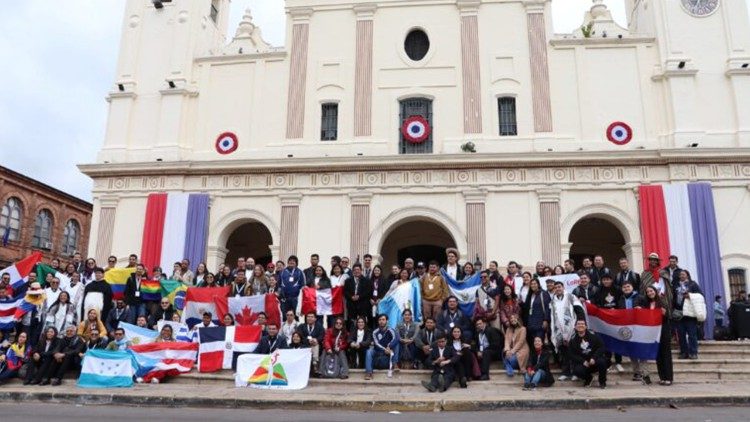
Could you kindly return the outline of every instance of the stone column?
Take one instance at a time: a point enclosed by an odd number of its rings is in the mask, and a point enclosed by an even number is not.
[[[480,4],[480,0],[458,0],[457,4],[461,17],[462,74],[463,92],[463,106],[464,134],[482,133],[481,85],[480,72],[478,21],[478,9]]]
[[[529,47],[529,52],[531,71],[532,103],[533,107],[535,132],[553,132],[551,107],[549,75],[547,51],[547,43],[545,16],[545,7],[548,0],[524,0],[527,16]]]
[[[487,267],[486,244],[486,223],[485,214],[486,190],[475,189],[463,192],[466,204],[467,234],[467,254],[465,258],[467,262],[474,262],[477,256],[483,262],[483,267]]]
[[[207,266],[214,271],[218,268],[219,264],[225,263],[226,257],[229,250],[227,248],[220,246],[207,246]]]
[[[361,192],[349,193],[351,205],[350,251],[353,263],[358,255],[361,261],[365,253],[372,253],[369,249],[369,238],[370,204],[372,197],[372,193]]]
[[[280,195],[281,203],[281,228],[280,226],[281,236],[279,249],[280,259],[286,261],[289,256],[297,254],[299,221],[299,205],[302,198],[302,194],[286,194]]]
[[[560,216],[560,208],[559,204],[560,198],[560,190],[556,189],[539,189],[537,193],[540,206],[542,259],[549,265],[554,265],[558,263],[562,263],[562,260],[567,259],[566,255],[561,257],[560,253],[561,249]]]
[[[289,8],[289,14],[293,21],[290,54],[290,64],[288,90],[286,139],[302,138],[304,133],[305,99],[308,53],[309,20],[313,10],[308,8]]]
[[[372,94],[373,26],[373,19],[376,8],[375,4],[365,4],[353,7],[357,18],[356,30],[356,53],[355,76],[354,109],[354,136],[372,136]]]
[[[104,196],[99,201],[100,206],[99,213],[99,218],[95,251],[95,258],[101,266],[112,253],[113,236],[116,213],[116,209],[118,201],[116,197]]]

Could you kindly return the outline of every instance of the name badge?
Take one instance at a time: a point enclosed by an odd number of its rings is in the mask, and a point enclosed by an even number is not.
[[[430,283],[429,285],[428,283],[428,289],[430,289],[430,290],[434,288],[434,284]]]
[[[376,290],[373,291],[373,296],[377,296],[378,295],[378,291]]]
[[[135,291],[135,296],[136,298],[140,297],[140,291]]]
[[[236,298],[240,298],[241,296],[238,292],[235,296]]]
[[[290,276],[289,279],[290,282],[293,282],[294,281],[294,277],[292,276]]]
[[[449,326],[451,329],[455,327],[455,325],[452,321],[449,325]]]

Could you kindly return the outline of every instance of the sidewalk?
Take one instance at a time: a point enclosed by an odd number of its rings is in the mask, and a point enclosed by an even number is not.
[[[728,405],[750,405],[750,388],[746,382],[734,382],[687,384],[676,384],[670,387],[630,385],[612,385],[604,390],[595,387],[586,389],[576,386],[563,386],[533,391],[523,391],[517,386],[495,386],[472,381],[467,389],[452,388],[446,393],[430,393],[418,386],[355,386],[343,384],[312,385],[301,391],[261,390],[249,388],[236,388],[229,382],[224,385],[197,386],[186,384],[165,383],[157,385],[140,385],[127,389],[82,389],[75,386],[72,380],[59,387],[24,386],[16,382],[0,386],[0,401],[67,403],[95,405],[120,405],[215,408],[235,408],[239,407],[301,409],[329,409],[397,411],[475,411],[501,409],[573,409],[629,407],[644,407]]]

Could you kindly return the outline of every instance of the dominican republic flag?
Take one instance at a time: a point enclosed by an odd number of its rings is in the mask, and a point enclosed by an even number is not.
[[[125,339],[135,345],[153,343],[158,335],[157,331],[120,321],[117,328],[122,328],[125,332]]]
[[[225,327],[216,327],[199,328],[199,346],[198,368],[200,372],[214,372],[223,369],[232,369],[236,363],[236,359],[240,354],[253,352],[257,347],[261,339],[262,331],[260,326],[233,326]]]
[[[15,317],[16,311],[23,301],[23,297],[19,295],[18,297],[12,298],[8,298],[0,300],[0,330],[12,330],[15,326],[17,320]]]
[[[167,376],[175,376],[181,373],[189,372],[192,368],[196,359],[198,348],[198,343],[182,342],[155,342],[147,344],[131,346],[130,351],[132,351],[138,364],[137,376],[142,377],[144,382],[150,382],[152,378],[161,379]]]
[[[202,321],[203,312],[211,312],[213,316],[213,321],[218,324],[222,321],[223,317],[228,311],[227,295],[229,294],[229,286],[224,287],[204,288],[188,287],[185,299],[185,305],[182,317],[182,322],[187,324],[190,328]]]
[[[4,269],[0,270],[0,274],[7,272],[10,276],[10,284],[13,289],[16,290],[28,280],[28,276],[37,263],[41,261],[42,257],[41,252],[35,252],[29,256]],[[43,283],[44,279],[38,280]]]
[[[297,313],[304,316],[309,312],[313,312],[317,315],[342,315],[344,312],[343,287],[340,286],[329,289],[322,289],[318,290],[311,287],[305,287],[301,289],[299,303],[301,312]]]
[[[155,266],[161,266],[164,271],[169,272],[173,267],[174,263],[186,258],[190,260],[190,267],[193,272],[199,263],[205,259],[208,227],[208,206],[209,198],[208,194],[196,193],[153,193],[148,196],[142,240],[141,261],[149,270]]]
[[[446,271],[441,269],[441,274],[446,281],[450,289],[452,294],[458,298],[459,306],[463,314],[469,318],[473,318],[477,291],[481,285],[481,272],[477,272],[467,279],[462,282],[459,282],[451,277]]]
[[[648,255],[655,252],[660,256],[662,268],[668,265],[668,257],[673,254],[679,258],[679,267],[688,270],[694,280],[698,282],[707,298],[713,298],[717,295],[721,295],[724,309],[726,309],[723,274],[712,188],[710,184],[701,182],[685,184],[643,185],[639,187],[641,229],[644,259],[644,268],[648,268]],[[704,326],[704,332],[707,338],[712,338],[714,325],[713,306],[707,308],[708,314]]]
[[[660,338],[662,317],[660,309],[601,309],[587,302],[586,306],[589,328],[597,334],[603,341],[607,350],[611,352],[636,359],[655,360],[658,352]]]
[[[402,319],[402,312],[406,309],[411,309],[414,321],[421,322],[421,287],[417,278],[413,278],[409,283],[405,283],[388,292],[384,298],[378,304],[378,314],[386,314],[388,317],[388,326],[395,329]]]
[[[91,349],[83,356],[82,367],[77,385],[83,388],[98,388],[129,387],[133,387],[133,376],[136,372],[138,365],[133,355],[130,351],[112,351],[100,349]]]
[[[278,298],[275,294],[260,295],[233,297],[228,297],[228,312],[234,317],[236,325],[254,325],[260,312],[265,312],[267,323],[273,322],[280,326],[281,322],[280,305]]]

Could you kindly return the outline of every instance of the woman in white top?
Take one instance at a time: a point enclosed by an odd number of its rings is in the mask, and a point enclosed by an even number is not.
[[[281,328],[281,332],[286,339],[290,341],[294,332],[295,332],[297,327],[299,323],[295,318],[295,311],[290,310],[286,312],[286,320],[282,323]]]
[[[531,279],[532,281],[532,276],[530,272],[524,272],[522,276],[523,283],[518,292],[518,299],[519,303],[525,303],[527,297],[529,292],[530,285]]]
[[[206,265],[204,262],[200,262],[202,263],[199,263],[196,269],[195,276],[193,280],[193,285],[197,286],[198,285],[202,284],[203,281],[208,272],[207,271]]]
[[[345,282],[349,275],[343,274],[342,267],[338,264],[334,264],[331,270],[330,283],[330,287],[333,288],[341,286],[344,286]]]
[[[61,338],[67,326],[76,326],[76,311],[75,306],[70,303],[70,294],[66,291],[62,291],[58,296],[57,300],[50,306],[45,316],[45,327],[55,327]]]
[[[410,282],[409,275],[409,270],[405,268],[400,270],[399,274],[399,278],[392,283],[390,288],[388,292],[390,292],[389,293],[397,288],[402,285]]]

